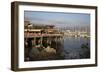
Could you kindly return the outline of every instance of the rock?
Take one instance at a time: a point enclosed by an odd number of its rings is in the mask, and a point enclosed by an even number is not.
[[[56,55],[56,50],[54,48],[50,48],[50,46],[46,46],[48,47],[44,49],[46,52],[51,53],[55,53]]]

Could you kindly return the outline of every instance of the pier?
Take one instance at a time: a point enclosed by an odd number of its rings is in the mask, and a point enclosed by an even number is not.
[[[59,59],[58,55],[60,51],[59,50],[59,44],[60,46],[63,41],[63,35],[62,33],[57,30],[59,29],[55,29],[54,26],[48,25],[44,26],[39,27],[41,26],[37,27],[39,26],[34,26],[31,28],[24,29],[24,35],[25,43],[28,43],[28,45],[26,44],[24,45],[29,46],[27,47],[29,48],[25,47],[25,53],[26,51],[25,56],[25,61],[26,61],[33,60],[31,61],[36,60],[44,60],[48,59],[46,60],[51,59],[51,60],[54,59]]]

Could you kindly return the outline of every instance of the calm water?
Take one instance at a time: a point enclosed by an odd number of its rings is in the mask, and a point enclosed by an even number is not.
[[[72,37],[65,37],[64,40],[63,44],[65,45],[63,45],[62,54],[65,58],[66,59],[79,59],[82,58],[80,59],[85,58],[90,58],[90,39],[88,38],[76,37],[78,38]],[[82,45],[87,45],[88,48],[83,47],[82,49]]]

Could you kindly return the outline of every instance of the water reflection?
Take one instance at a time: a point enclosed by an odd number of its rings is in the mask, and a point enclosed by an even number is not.
[[[66,36],[60,39],[53,40],[53,37],[50,45],[49,41],[48,43],[45,41],[49,40],[47,38],[43,38],[43,41],[41,45],[41,42],[38,41],[37,45],[32,44],[33,42],[34,44],[34,42],[33,38],[29,38],[27,41],[25,48],[25,61],[30,61],[45,60],[57,60],[72,59],[83,59],[90,58],[90,38],[78,37],[66,37]]]
[[[63,45],[62,54],[63,55],[65,59],[77,59],[90,58],[90,39],[88,38],[76,37],[78,38],[72,37],[64,37],[64,41]]]

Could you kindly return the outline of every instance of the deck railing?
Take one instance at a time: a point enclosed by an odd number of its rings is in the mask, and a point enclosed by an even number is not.
[[[62,37],[63,35],[64,34],[57,33],[53,34],[43,33],[44,34],[38,33],[24,33],[24,37],[26,38],[39,37]]]

